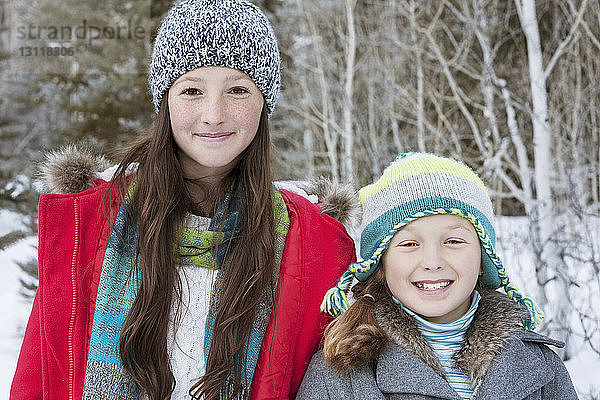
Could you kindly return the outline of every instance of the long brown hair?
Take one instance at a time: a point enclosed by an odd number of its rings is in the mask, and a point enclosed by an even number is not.
[[[153,400],[169,399],[175,385],[167,351],[167,339],[173,295],[177,295],[180,305],[182,286],[172,252],[175,228],[183,219],[186,213],[195,208],[178,157],[178,148],[173,137],[168,108],[168,96],[164,96],[152,132],[131,145],[127,150],[111,184],[117,184],[123,199],[128,186],[127,168],[133,164],[138,163],[133,194],[127,217],[128,224],[137,224],[138,232],[135,258],[141,257],[142,270],[139,290],[123,325],[119,341],[119,351],[124,367],[141,389]],[[223,280],[213,328],[214,333],[209,350],[205,373],[189,392],[196,397],[203,396],[206,400],[218,399],[226,386],[233,398],[245,395],[241,381],[246,359],[246,345],[261,296],[266,291],[273,292],[275,237],[269,131],[266,107],[263,107],[257,134],[228,176],[217,189],[219,201],[232,186],[242,189],[238,208],[242,232],[232,243],[225,256],[228,272]]]
[[[345,312],[330,323],[325,330],[324,353],[325,359],[337,372],[341,373],[369,361],[373,355],[381,352],[388,341],[386,334],[376,321],[374,314],[374,303],[391,294],[386,283],[383,267],[379,266],[365,282],[359,282],[353,286],[352,291],[355,301]]]

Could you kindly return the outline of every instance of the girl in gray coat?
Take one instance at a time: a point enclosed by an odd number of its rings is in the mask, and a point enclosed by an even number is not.
[[[334,288],[327,293],[322,305],[323,310],[337,317],[327,328],[323,352],[314,354],[296,399],[578,399],[564,363],[548,346],[562,347],[563,343],[533,332],[544,316],[531,299],[523,296],[512,284],[495,250],[494,216],[491,202],[482,180],[464,164],[429,154],[409,153],[398,156],[378,181],[361,189],[359,195],[363,208],[361,240],[361,261],[351,265]],[[355,302],[348,308],[346,292],[355,277],[359,281],[352,289]],[[505,293],[495,291],[502,286]]]

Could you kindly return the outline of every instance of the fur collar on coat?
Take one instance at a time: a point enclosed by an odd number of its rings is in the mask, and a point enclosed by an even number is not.
[[[508,339],[514,332],[522,329],[521,319],[524,314],[520,307],[505,294],[485,287],[476,288],[482,296],[472,322],[465,336],[465,342],[462,348],[455,356],[456,364],[470,379],[474,388],[478,387],[482,382],[492,362],[500,352]],[[389,339],[417,357],[441,376],[446,376],[436,355],[420,333],[412,317],[394,303],[389,295],[383,300],[376,302],[374,309],[375,317],[378,323],[386,333]],[[379,354],[372,354],[370,359],[375,359]]]

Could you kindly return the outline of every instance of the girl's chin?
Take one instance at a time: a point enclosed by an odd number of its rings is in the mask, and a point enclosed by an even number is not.
[[[232,170],[237,163],[238,157],[232,158],[228,157],[218,158],[194,158],[186,156],[181,163],[184,174],[189,179],[196,179],[208,177],[213,177],[224,176]]]

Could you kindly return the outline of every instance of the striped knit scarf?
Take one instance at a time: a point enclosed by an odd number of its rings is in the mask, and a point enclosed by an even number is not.
[[[118,346],[121,329],[126,317],[137,294],[141,277],[141,260],[137,257],[135,269],[130,255],[135,255],[136,229],[126,225],[126,210],[128,203],[126,199],[118,212],[104,258],[95,307],[82,399],[140,399],[142,392],[125,370],[118,354]],[[227,263],[222,262],[229,241],[239,233],[238,211],[235,197],[228,207],[229,197],[224,199],[213,219],[209,231],[202,231],[181,227],[176,230],[177,244],[174,252],[178,263],[191,264],[214,269],[223,266],[218,276],[211,302],[204,342],[205,354],[209,349],[213,334],[214,311],[218,301],[223,275],[228,273]],[[247,346],[247,359],[243,377],[245,389],[249,389],[272,308],[272,299],[275,293],[264,293],[261,299]],[[289,217],[282,195],[274,188],[274,200],[276,235],[276,270],[275,283],[277,278],[289,225]],[[216,253],[212,250],[218,245]]]

